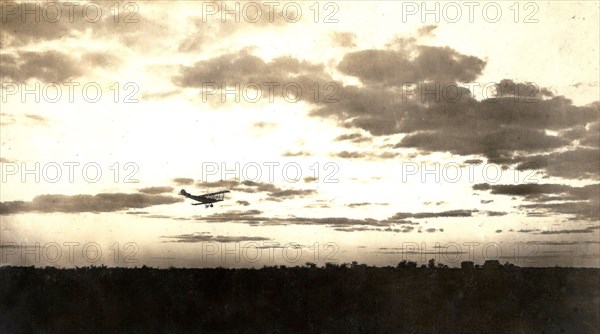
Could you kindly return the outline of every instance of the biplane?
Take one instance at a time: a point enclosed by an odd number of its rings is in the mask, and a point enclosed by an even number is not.
[[[197,201],[199,203],[192,203],[192,205],[200,205],[204,204],[206,208],[213,207],[213,203],[219,202],[224,200],[224,194],[231,192],[226,190],[213,193],[209,193],[201,195],[192,195],[185,191],[185,189],[180,190],[180,195],[182,195],[193,200]]]

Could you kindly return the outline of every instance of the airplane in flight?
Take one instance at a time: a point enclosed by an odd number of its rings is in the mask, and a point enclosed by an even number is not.
[[[213,207],[213,203],[219,202],[224,200],[224,194],[231,192],[226,190],[213,193],[209,193],[201,195],[192,195],[185,191],[185,189],[180,190],[180,195],[182,195],[193,200],[198,201],[198,203],[192,203],[192,205],[199,205],[204,204],[206,208]]]

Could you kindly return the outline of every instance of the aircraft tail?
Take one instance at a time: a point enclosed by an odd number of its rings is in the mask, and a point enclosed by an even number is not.
[[[180,194],[181,195],[185,196],[189,196],[189,193],[186,192],[185,189],[181,189]]]

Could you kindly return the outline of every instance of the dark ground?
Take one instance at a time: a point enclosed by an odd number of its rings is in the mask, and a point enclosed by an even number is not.
[[[497,269],[401,268],[368,267],[363,265],[339,266],[329,265],[325,268],[291,267],[252,269],[131,269],[98,267],[73,269],[36,269],[32,267],[0,267],[0,333],[153,333],[157,332],[172,333],[192,332],[203,333],[285,333],[308,332],[345,333],[599,333],[600,323],[600,269],[502,267]]]

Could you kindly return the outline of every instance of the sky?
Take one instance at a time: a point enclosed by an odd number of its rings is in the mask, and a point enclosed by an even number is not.
[[[337,1],[305,2],[253,1],[1,2],[1,11],[0,217],[1,264],[70,267],[88,265],[174,267],[252,267],[356,262],[379,266],[394,265],[403,260],[425,263],[431,259],[457,267],[463,261],[497,260],[523,266],[555,266],[600,267],[600,166],[599,3],[590,1],[486,2]],[[228,190],[224,200],[207,208],[179,195],[181,188],[194,195]]]

